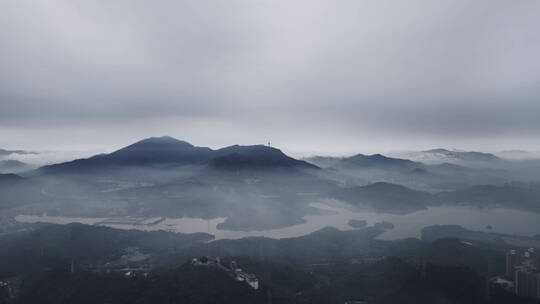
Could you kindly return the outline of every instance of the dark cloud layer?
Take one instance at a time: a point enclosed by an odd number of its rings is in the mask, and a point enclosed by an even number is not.
[[[540,145],[535,139],[540,129],[540,60],[540,3],[536,1],[428,1],[323,1],[315,0],[293,1],[60,1],[50,2],[9,0],[0,2],[0,144],[7,148],[87,148],[112,149],[145,136],[168,134],[202,145],[218,146],[233,143],[257,143],[269,140],[291,152],[308,153],[318,150],[329,153],[420,148],[437,145],[475,149],[523,148],[538,149]]]

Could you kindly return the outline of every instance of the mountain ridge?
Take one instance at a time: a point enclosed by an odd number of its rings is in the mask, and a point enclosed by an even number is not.
[[[11,150],[1,149],[0,147],[0,156],[6,156],[12,154],[26,155],[29,154],[37,154],[39,153],[29,151],[21,150]]]
[[[66,171],[97,170],[105,167],[128,166],[184,165],[207,165],[214,168],[225,169],[235,169],[268,168],[275,167],[290,168],[294,167],[303,168],[318,169],[318,167],[309,163],[289,157],[279,149],[263,145],[256,145],[246,146],[234,145],[215,150],[207,147],[198,147],[184,141],[168,136],[161,137],[152,137],[141,140],[108,154],[100,154],[84,159],[78,159],[68,162],[45,166],[38,169],[39,173],[61,173]]]
[[[375,169],[390,169],[411,170],[415,168],[423,165],[423,164],[406,159],[388,157],[381,154],[363,155],[365,154],[358,154],[341,160],[334,166],[341,168],[352,168]]]

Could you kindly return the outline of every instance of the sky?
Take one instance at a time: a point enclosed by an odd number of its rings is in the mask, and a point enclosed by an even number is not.
[[[268,142],[293,155],[330,154],[334,155],[434,148],[438,147],[489,151],[513,149],[540,150],[540,1],[512,0],[463,1],[457,0],[362,1],[332,0],[265,1],[261,0],[127,1],[122,0],[54,1],[5,0],[0,3],[0,148],[57,151],[111,151],[146,137],[168,135],[202,146],[221,147],[233,144],[259,144]]]

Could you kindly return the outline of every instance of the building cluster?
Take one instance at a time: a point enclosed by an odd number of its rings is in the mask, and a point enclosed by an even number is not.
[[[20,290],[21,282],[20,278],[8,278],[10,279],[6,279],[0,280],[0,303],[9,303],[13,302]]]
[[[254,274],[245,272],[240,268],[238,266],[236,262],[232,260],[230,267],[231,270],[236,280],[239,281],[245,282],[251,287],[256,290],[260,287],[259,286],[258,280]]]
[[[199,258],[193,258],[191,262],[192,266],[212,266],[217,268],[228,273],[233,278],[238,281],[247,283],[252,289],[259,290],[259,283],[257,278],[254,274],[243,271],[237,264],[236,261],[231,261],[230,266],[226,267],[222,264],[219,257],[214,258],[208,257],[203,257]]]
[[[512,250],[507,253],[506,258],[506,272],[504,278],[499,277],[492,279],[492,282],[520,296],[525,297],[540,299],[540,252],[531,247],[530,249],[523,251]]]

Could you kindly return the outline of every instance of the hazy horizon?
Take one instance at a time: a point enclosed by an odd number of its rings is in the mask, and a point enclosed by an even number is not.
[[[498,150],[464,149],[458,147],[438,146],[432,146],[428,145],[407,149],[389,148],[381,150],[371,147],[362,147],[358,150],[354,149],[338,149],[334,150],[328,149],[316,150],[302,149],[292,146],[283,147],[274,145],[271,141],[270,146],[281,150],[288,155],[297,158],[316,156],[346,157],[358,154],[383,154],[389,156],[409,152],[423,151],[440,148],[455,151],[467,152],[472,151],[496,154],[516,152],[526,152],[530,154],[530,157],[540,157],[540,151],[531,149],[502,149]],[[38,154],[12,154],[3,158],[8,159],[16,159],[39,165],[66,161],[79,158],[86,158],[95,155],[105,153],[110,153],[146,138],[139,138],[129,142],[121,140],[124,143],[104,148],[98,144],[94,147],[74,149],[73,148],[61,149],[45,148],[48,146],[37,146],[33,149],[29,149],[24,146],[11,147],[9,146],[0,146],[0,149],[11,150],[22,150],[31,152],[35,152]],[[174,137],[177,139],[186,141],[195,146],[208,147],[214,150],[234,145],[268,145],[268,143],[258,142],[233,142],[222,145],[213,145],[191,141]],[[151,137],[170,136],[170,135],[151,136]]]

